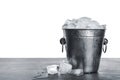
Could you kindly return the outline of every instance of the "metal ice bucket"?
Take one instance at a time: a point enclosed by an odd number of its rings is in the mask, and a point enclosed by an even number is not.
[[[69,62],[72,66],[73,69],[83,68],[84,73],[96,73],[98,70],[101,56],[102,48],[105,53],[107,49],[107,45],[108,41],[105,37],[104,39],[105,29],[63,29],[64,35],[64,37],[60,39],[60,43],[62,44],[62,48],[65,43],[66,52],[67,54],[67,58]],[[62,50],[63,52],[63,47]]]

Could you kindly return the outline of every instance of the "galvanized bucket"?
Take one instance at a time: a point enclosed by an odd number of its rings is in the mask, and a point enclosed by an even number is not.
[[[104,39],[105,29],[63,29],[64,35],[64,37],[60,39],[60,43],[62,44],[62,52],[63,50],[64,43],[65,45],[67,55],[67,58],[69,62],[72,66],[73,69],[83,68],[84,73],[96,73],[98,70],[101,56],[102,48],[105,53],[107,49],[107,45],[108,41],[105,37]]]

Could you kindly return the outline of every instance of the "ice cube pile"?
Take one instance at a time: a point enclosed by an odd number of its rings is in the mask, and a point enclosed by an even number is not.
[[[37,74],[37,75],[32,78],[36,80],[37,79],[43,78],[47,78],[51,75],[53,75],[53,76],[57,74],[59,76],[66,74],[70,74],[78,76],[83,75],[83,69],[72,69],[72,65],[67,62],[69,61],[64,61],[64,60],[60,62],[59,65],[53,64],[54,65],[49,65],[45,68],[43,69],[38,73]]]
[[[64,74],[73,74],[77,76],[79,76],[83,74],[83,69],[72,69],[72,65],[68,63],[70,62],[67,61],[62,61],[62,63],[61,61],[59,65],[51,65],[47,66],[47,70],[48,74],[52,74],[50,75],[57,74],[59,75]],[[49,67],[49,68],[48,69],[48,67]],[[57,69],[57,67],[58,67],[58,68]]]
[[[69,19],[65,21],[64,26],[63,24],[63,29],[106,29],[106,25],[101,25],[96,21],[91,19],[91,18],[86,17],[82,17],[78,19],[74,19],[70,20]]]

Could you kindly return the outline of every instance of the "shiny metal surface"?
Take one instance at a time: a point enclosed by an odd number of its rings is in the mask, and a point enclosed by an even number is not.
[[[74,70],[75,67],[75,69],[78,68],[83,68],[84,73],[96,73],[98,70],[101,56],[103,41],[105,30],[103,29],[81,29],[83,30],[77,29],[79,30],[75,29],[64,29],[64,35],[66,42],[65,46],[66,48],[67,57],[70,63],[72,64]]]

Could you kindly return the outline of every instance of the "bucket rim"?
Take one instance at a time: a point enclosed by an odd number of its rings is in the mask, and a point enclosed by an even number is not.
[[[86,29],[74,28],[61,28],[64,30],[108,30],[106,29]]]

